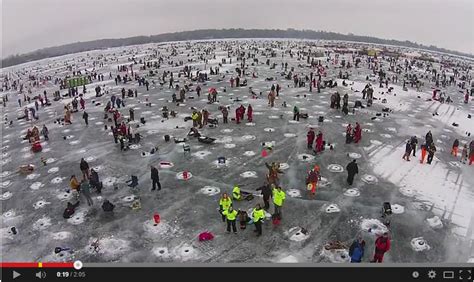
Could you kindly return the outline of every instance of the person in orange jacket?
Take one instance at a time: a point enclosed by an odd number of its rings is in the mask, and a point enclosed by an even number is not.
[[[422,144],[421,147],[421,158],[420,163],[423,164],[426,157],[427,150],[426,145],[427,144]]]
[[[72,193],[77,200],[79,197],[80,184],[75,175],[72,175],[70,179],[69,185],[72,191]]]
[[[457,139],[455,139],[455,140],[452,147],[451,155],[455,155],[453,156],[457,157],[459,144],[459,140]]]
[[[318,181],[321,180],[320,169],[321,168],[317,165],[315,165],[314,168],[309,171],[308,174],[306,181],[307,186],[309,191],[310,191],[310,195],[311,197],[315,197],[317,186]]]

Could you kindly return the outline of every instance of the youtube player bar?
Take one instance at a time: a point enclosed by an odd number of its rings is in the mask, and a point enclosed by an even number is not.
[[[74,262],[2,262],[4,263],[0,263],[0,267],[3,268],[74,268]]]
[[[294,279],[313,278],[322,281],[338,281],[391,282],[428,281],[432,282],[441,281],[466,281],[473,282],[473,264],[443,264],[439,265],[423,264],[318,264],[245,264],[236,263],[224,264],[150,264],[126,264],[84,263],[77,261],[75,262],[39,262],[31,263],[15,262],[1,263],[2,273],[1,281],[67,281],[98,281],[102,279],[124,281],[140,278],[141,281],[155,280],[159,277],[172,277],[173,282],[188,278],[194,279],[198,278],[207,279],[217,277],[240,276],[244,274],[254,281],[256,279],[268,281],[272,279],[280,280],[284,278]]]

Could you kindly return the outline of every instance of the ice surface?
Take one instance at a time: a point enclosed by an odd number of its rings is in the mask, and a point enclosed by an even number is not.
[[[337,66],[333,51],[328,63],[324,57],[319,58],[327,74],[322,80],[335,79],[340,70],[349,72],[348,86],[342,86],[342,79],[337,79],[338,87],[309,91],[309,87],[294,87],[293,81],[285,79],[280,63],[285,62],[296,69],[294,74],[308,74],[317,70],[305,66],[306,57],[291,56],[264,40],[241,40],[244,50],[253,44],[259,47],[256,57],[262,62],[267,47],[277,52],[277,57],[269,57],[277,66],[272,70],[265,64],[248,65],[246,78],[259,99],[253,99],[247,87],[231,88],[229,80],[241,62],[231,51],[232,63],[223,64],[219,76],[209,75],[210,80],[201,84],[203,96],[197,97],[195,91],[186,93],[186,101],[179,104],[170,102],[174,90],[158,84],[163,71],[171,70],[181,88],[186,82],[193,90],[197,83],[177,74],[186,64],[203,73],[227,59],[227,47],[220,43],[190,43],[197,48],[210,48],[216,52],[216,60],[211,55],[206,66],[184,42],[173,44],[179,55],[171,56],[171,44],[121,47],[63,56],[4,69],[4,74],[21,82],[32,91],[31,98],[46,91],[50,100],[58,87],[53,81],[44,81],[37,87],[30,87],[27,74],[64,78],[73,73],[66,66],[82,71],[94,69],[93,60],[103,62],[104,66],[96,64],[95,71],[104,74],[105,80],[88,85],[85,97],[90,126],[84,126],[81,111],[73,114],[72,125],[55,124],[54,119],[63,114],[63,107],[72,100],[67,98],[39,110],[37,122],[16,119],[21,110],[16,100],[24,96],[13,89],[0,93],[11,99],[3,110],[14,126],[2,125],[2,154],[0,180],[2,208],[2,252],[4,261],[62,260],[75,259],[98,262],[195,262],[348,262],[347,249],[329,251],[321,248],[326,242],[336,239],[349,243],[360,233],[367,242],[365,262],[372,256],[375,237],[389,230],[381,218],[382,204],[387,201],[392,204],[391,228],[392,248],[385,258],[387,262],[467,262],[474,257],[472,250],[464,247],[474,239],[474,191],[473,168],[450,155],[452,142],[457,138],[463,145],[473,140],[474,129],[472,101],[464,105],[460,87],[452,85],[441,89],[455,101],[449,105],[430,100],[434,83],[425,78],[419,92],[408,84],[408,92],[402,89],[402,74],[397,83],[388,83],[393,91],[378,86],[377,76],[370,76],[375,98],[373,106],[351,111],[355,101],[360,100],[365,105],[361,92],[367,83],[366,76],[372,74],[364,55],[359,68],[340,69],[341,58],[352,64],[352,54],[339,54]],[[257,203],[263,204],[260,192],[254,190],[263,184],[268,170],[265,163],[280,162],[279,183],[287,195],[282,211],[282,222],[277,228],[272,223],[273,203],[265,214],[262,237],[254,237],[252,224],[237,234],[225,234],[225,224],[217,211],[220,195],[224,192],[231,194],[234,184],[255,196],[251,201],[233,201],[234,208],[251,212]],[[138,90],[138,98],[126,97],[122,115],[127,118],[131,107],[135,108],[135,122],[131,123],[134,131],[142,135],[142,141],[123,153],[113,139],[110,128],[113,123],[103,118],[103,107],[113,94],[120,96],[121,88]],[[84,157],[99,174],[104,187],[100,198],[92,188],[93,206],[89,207],[83,195],[74,216],[67,220],[61,217],[67,203],[77,201],[69,186],[70,175],[83,178],[78,163]],[[147,76],[150,86],[149,92],[135,80],[117,85],[107,74],[117,76],[117,65],[131,65],[129,58],[156,60],[155,49],[165,58],[159,69],[140,69],[141,63],[133,64],[133,71],[143,77],[153,70],[159,75]],[[187,135],[193,122],[183,120],[192,114],[191,107],[207,110],[220,121],[217,127],[204,126],[199,133],[217,139],[214,144],[204,144]],[[22,139],[30,126],[47,124],[50,131],[48,143],[41,137],[43,151],[33,154],[28,141]],[[432,131],[437,150],[432,165],[420,164],[420,146],[428,129]],[[305,142],[309,126],[324,134],[325,150],[316,154]],[[350,115],[329,107],[330,95],[336,92],[349,95]],[[357,144],[345,144],[345,126],[359,121],[362,128],[362,140]],[[316,165],[320,166],[321,177],[314,197],[306,189],[307,172]],[[239,104],[254,106],[254,115],[251,123],[246,116],[239,126],[232,119]],[[415,156],[409,162],[402,160],[406,140],[417,135],[419,142]],[[159,167],[162,191],[151,191],[149,163]],[[359,170],[352,186],[348,185],[346,166],[353,159],[357,159]],[[266,98],[272,84],[277,82],[283,88],[272,109]],[[105,198],[116,204],[113,216],[104,213],[100,207]],[[211,86],[218,90],[218,103],[207,104],[206,94]],[[213,233],[215,237],[212,242],[197,242],[198,234],[205,231]],[[166,106],[178,114],[176,118],[165,119],[161,115],[161,107]],[[310,116],[293,122],[293,105]],[[229,124],[223,124],[219,106],[229,106]],[[139,185],[133,190],[125,182],[132,174],[138,177]],[[175,143],[173,137],[187,139],[191,152],[184,152],[182,143]],[[96,99],[94,89],[98,84],[110,93]],[[32,173],[19,172],[19,165],[36,165]],[[56,246],[70,246],[75,252],[53,252]],[[379,57],[376,62],[386,71],[390,65],[386,59]],[[298,41],[292,46],[294,54],[308,44]],[[139,198],[141,209],[130,209],[131,203]],[[170,66],[168,61],[185,61],[183,66]],[[378,115],[386,106],[391,110],[388,116]],[[416,67],[411,73],[425,74],[424,68]],[[226,157],[226,165],[218,165],[217,157]],[[235,52],[238,42],[226,41]],[[155,213],[160,214],[161,222],[157,224],[153,219]],[[165,142],[164,135],[171,135],[171,142]],[[14,226],[19,231],[15,236],[10,228]],[[97,240],[99,249],[90,248]],[[144,105],[147,97],[152,107]],[[447,74],[453,71],[451,67],[446,67]],[[317,118],[322,115],[324,120],[321,124]],[[251,78],[254,70],[259,78]],[[387,71],[389,78],[397,74]],[[102,103],[95,107],[91,101]],[[183,171],[189,172],[185,181]],[[302,225],[308,234],[301,233]]]

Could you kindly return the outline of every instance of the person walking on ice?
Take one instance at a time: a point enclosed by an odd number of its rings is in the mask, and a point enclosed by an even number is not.
[[[412,148],[413,156],[414,157],[416,157],[415,152],[416,154],[416,149],[418,142],[417,138],[416,136],[412,136],[410,142]]]
[[[228,197],[227,193],[223,193],[221,198],[219,202],[219,208],[220,212],[222,215],[222,221],[225,222],[226,218],[226,216],[222,213],[225,211],[229,209],[229,208],[232,204],[232,199],[229,197]]]
[[[80,169],[83,175],[83,179],[89,179],[90,174],[89,165],[84,159],[85,158],[81,158],[80,165]]]
[[[82,116],[87,127],[88,125],[88,114],[85,110],[83,113],[83,116]]]
[[[452,149],[451,151],[451,155],[454,155],[452,156],[457,157],[459,144],[459,140],[457,139],[455,139],[453,143]]]
[[[43,125],[43,127],[41,131],[42,135],[43,133],[44,139],[45,141],[49,141],[49,131],[47,127],[45,126],[47,125]]]
[[[435,143],[431,143],[428,149],[428,153],[427,164],[431,164],[432,161],[434,157],[435,151],[436,153],[436,148],[434,144]]]
[[[403,159],[407,161],[410,161],[410,155],[412,150],[412,146],[410,142],[411,141],[407,141],[405,148],[405,152],[402,158]]]
[[[286,198],[286,194],[279,185],[277,188],[273,187],[272,191],[273,195],[274,213],[274,214],[277,218],[281,220],[282,216],[282,214],[281,210],[284,202]]]
[[[358,174],[358,166],[355,159],[353,161],[348,164],[346,168],[348,172],[347,183],[352,186],[354,178],[355,174]]]
[[[365,245],[365,241],[361,238],[363,237],[359,235],[355,241],[352,244],[349,249],[349,255],[351,259],[350,263],[359,263],[361,262],[364,255]]]
[[[151,189],[152,191],[156,190],[156,186],[158,186],[158,191],[160,191],[162,187],[160,182],[158,169],[154,166],[150,165],[151,170],[152,189]]]
[[[90,189],[90,185],[88,180],[84,179],[81,184],[80,189],[80,194],[84,196],[89,206],[91,206],[93,205],[93,201],[91,197]]]
[[[307,148],[310,149],[312,148],[315,138],[315,133],[313,129],[314,128],[310,128],[307,134]]]
[[[269,202],[270,198],[272,195],[272,191],[270,186],[268,183],[264,183],[262,186],[256,189],[257,191],[261,191],[261,193],[263,196],[264,205],[264,209],[267,210],[270,208],[270,204]]]
[[[310,192],[310,196],[314,198],[317,188],[317,184],[320,179],[321,181],[320,168],[318,165],[315,165],[308,173],[308,175],[306,181],[307,188]]]
[[[461,158],[460,162],[466,164],[466,163],[468,159],[468,149],[467,144],[464,144],[461,154]]]
[[[427,146],[426,144],[422,144],[421,147],[421,156],[420,163],[423,164],[425,160],[427,152]]]
[[[390,240],[386,231],[383,235],[378,237],[375,242],[375,251],[373,260],[370,262],[380,263],[384,262],[383,261],[384,254],[390,250]]]
[[[254,232],[257,232],[257,237],[262,235],[262,222],[265,217],[265,214],[263,210],[260,205],[261,204],[257,204],[252,213],[252,219],[256,229]]]
[[[237,234],[236,222],[236,218],[238,213],[238,211],[234,210],[231,204],[227,209],[222,212],[222,215],[226,218],[227,222],[227,232],[230,233],[231,231],[231,226],[234,233],[235,234]]]

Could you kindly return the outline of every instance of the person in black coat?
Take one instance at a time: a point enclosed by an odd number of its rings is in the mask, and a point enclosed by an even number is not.
[[[151,173],[152,187],[152,191],[155,190],[156,190],[156,186],[158,186],[158,191],[161,190],[161,185],[159,179],[159,174],[158,170],[155,166],[151,166]]]
[[[416,136],[412,136],[410,141],[412,149],[413,155],[415,157],[416,157],[415,152],[416,152],[416,148],[418,143],[417,137]]]
[[[85,122],[86,126],[88,126],[88,113],[85,111],[84,110],[83,117],[83,118]]]
[[[102,184],[101,182],[100,184],[99,176],[97,172],[93,169],[91,169],[91,176],[90,183],[92,187],[96,188],[98,193],[101,194]]]
[[[260,191],[263,196],[264,206],[265,211],[266,209],[267,211],[270,207],[269,201],[272,194],[272,191],[270,185],[267,183],[266,183],[260,187],[255,190]]]
[[[89,173],[90,175],[89,167],[88,163],[83,159],[85,158],[82,158],[80,162],[80,169],[83,174],[83,179],[89,179]]]
[[[426,134],[425,138],[427,147],[428,146],[429,147],[433,141],[433,139],[431,131],[430,131]]]
[[[348,172],[347,183],[352,186],[354,178],[355,174],[358,174],[358,166],[356,162],[356,160],[354,160],[348,164],[346,168]]]
[[[435,151],[436,153],[436,148],[434,144],[435,143],[431,143],[431,144],[428,148],[428,153],[427,164],[431,164],[432,161],[434,157]]]
[[[402,158],[403,159],[407,161],[410,161],[410,155],[412,150],[412,146],[409,140],[408,140],[406,144],[405,152]]]
[[[336,93],[335,107],[336,109],[340,109],[341,107],[341,97],[339,93]]]

